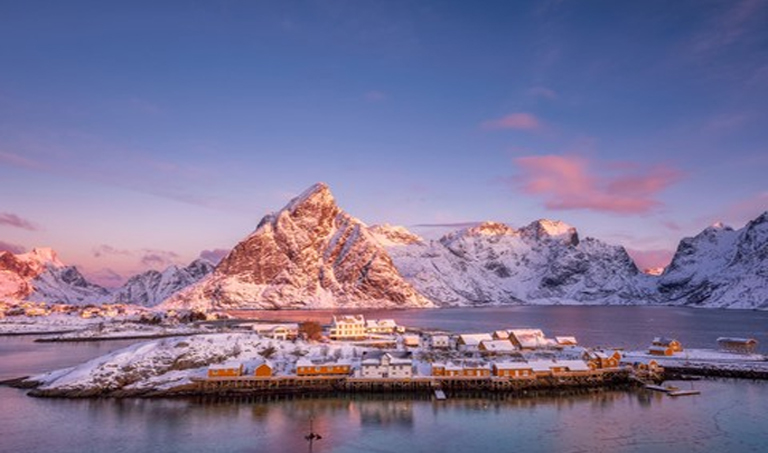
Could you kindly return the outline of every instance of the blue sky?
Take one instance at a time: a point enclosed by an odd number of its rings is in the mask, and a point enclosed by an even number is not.
[[[228,249],[254,228],[259,219],[316,181],[327,181],[342,207],[368,223],[398,223],[430,236],[445,230],[416,226],[494,220],[521,226],[537,218],[562,219],[586,234],[629,248],[643,265],[663,264],[681,237],[693,234],[719,219],[738,228],[768,208],[768,127],[768,2],[757,0],[724,1],[560,2],[418,2],[320,1],[298,2],[130,2],[118,7],[104,2],[5,2],[0,14],[0,246],[17,250],[48,245],[100,283],[116,284],[134,271],[192,260],[205,250]]]

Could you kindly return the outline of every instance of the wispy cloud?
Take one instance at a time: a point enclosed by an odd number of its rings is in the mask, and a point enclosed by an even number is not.
[[[381,102],[389,99],[389,96],[385,93],[381,91],[377,90],[372,90],[364,93],[364,99],[369,102]]]
[[[141,264],[150,268],[163,269],[176,263],[180,257],[177,253],[171,251],[155,250],[145,249],[140,259]]]
[[[648,213],[662,204],[657,198],[659,193],[682,178],[682,173],[673,168],[663,165],[647,168],[631,163],[623,162],[608,164],[593,162],[583,157],[562,155],[544,155],[519,157],[513,160],[522,173],[518,177],[511,181],[514,186],[528,194],[543,197],[547,208],[554,210],[586,210],[624,214],[639,214]]]
[[[5,251],[15,254],[18,254],[23,253],[26,251],[24,247],[20,245],[16,244],[8,243],[9,242],[0,241],[0,252]]]
[[[38,231],[41,229],[37,225],[32,222],[17,215],[12,213],[0,213],[0,225],[10,226],[11,227],[18,228],[30,231]]]
[[[541,98],[550,100],[554,100],[558,98],[558,94],[553,90],[549,88],[541,86],[531,87],[527,92],[529,95],[536,98]]]
[[[229,253],[229,249],[213,249],[211,250],[204,250],[200,252],[200,257],[209,261],[215,264],[217,264]]]
[[[118,249],[109,245],[103,244],[93,248],[92,252],[93,256],[98,258],[104,256],[115,255],[119,255],[130,256],[134,254],[131,250]]]
[[[486,121],[480,124],[482,129],[489,130],[509,129],[520,130],[535,130],[541,128],[541,122],[535,115],[528,113],[518,112],[516,113],[512,113],[500,118]]]

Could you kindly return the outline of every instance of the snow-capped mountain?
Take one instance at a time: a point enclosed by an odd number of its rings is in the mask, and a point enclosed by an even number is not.
[[[88,282],[74,266],[65,266],[58,258],[56,252],[49,248],[36,248],[28,253],[15,255],[9,252],[0,252],[0,297],[79,305],[105,302],[109,291],[102,287]]]
[[[707,228],[694,237],[683,239],[679,244],[672,261],[660,278],[658,288],[663,300],[677,304],[712,307],[745,308],[768,308],[768,212],[765,212],[738,231],[719,223]]]
[[[647,301],[653,294],[653,282],[638,271],[634,263],[622,247],[611,246],[591,238],[580,240],[576,229],[560,221],[538,220],[518,230],[501,223],[487,222],[448,234],[436,241],[424,241],[399,227],[392,233],[392,227],[384,226],[371,228],[374,233],[386,247],[399,271],[421,292],[441,306],[490,305],[536,303],[629,304],[638,301]]]
[[[369,308],[430,307],[435,305],[415,290],[399,273],[383,246],[373,236],[366,225],[339,208],[327,185],[319,182],[292,200],[279,212],[265,216],[253,233],[238,244],[221,262],[213,273],[196,284],[172,297],[160,306],[166,308],[339,308]]]
[[[173,265],[161,272],[154,270],[150,270],[131,277],[124,285],[113,292],[110,298],[112,302],[131,304],[153,307],[177,292],[197,282],[214,271],[214,266],[210,261],[203,259],[198,259],[183,268]]]

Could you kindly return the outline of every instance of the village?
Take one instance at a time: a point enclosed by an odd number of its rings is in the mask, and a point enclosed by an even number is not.
[[[619,349],[596,349],[580,346],[575,336],[557,336],[549,339],[542,330],[530,328],[510,328],[491,332],[459,333],[410,329],[399,325],[393,319],[366,319],[363,314],[333,316],[330,324],[324,327],[314,325],[314,340],[328,344],[354,348],[352,355],[344,358],[337,348],[334,354],[296,357],[295,362],[277,364],[267,356],[251,361],[228,361],[209,365],[205,376],[192,379],[202,393],[284,392],[320,390],[375,391],[433,391],[438,399],[446,397],[444,391],[465,390],[518,390],[569,387],[592,387],[621,384],[657,382],[661,379],[664,369],[654,357],[659,354],[674,354],[683,347],[675,340],[656,338],[645,356],[626,358]],[[307,334],[306,328],[298,323],[253,323],[243,323],[238,327],[250,329],[263,337],[281,341],[290,341]]]

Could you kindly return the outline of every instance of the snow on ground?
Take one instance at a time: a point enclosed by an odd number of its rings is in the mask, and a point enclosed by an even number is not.
[[[244,363],[247,374],[252,374],[254,367],[264,359],[269,359],[274,366],[276,375],[292,374],[295,361],[302,356],[357,360],[365,349],[348,343],[329,344],[271,340],[254,333],[220,333],[180,337],[138,343],[74,367],[33,376],[28,380],[40,383],[41,391],[51,391],[70,396],[87,396],[106,395],[121,391],[137,394],[145,391],[164,390],[189,383],[191,378],[205,376],[209,364],[228,362]]]
[[[644,360],[655,359],[662,367],[718,368],[716,369],[743,370],[768,371],[768,358],[762,354],[739,354],[707,349],[687,349],[682,352],[677,353],[672,356],[658,356],[649,354],[643,351],[629,351],[624,353],[624,362],[630,362],[635,358]]]
[[[36,317],[32,316],[17,316],[4,318],[0,318],[0,334],[16,334],[33,333],[56,332],[85,329],[90,326],[97,324],[104,320],[94,319],[86,319],[75,316],[60,314],[52,314],[54,315]]]

